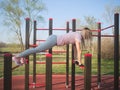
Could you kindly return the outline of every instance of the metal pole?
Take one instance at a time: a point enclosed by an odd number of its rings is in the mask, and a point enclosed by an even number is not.
[[[98,58],[97,56],[98,60],[98,88],[100,88],[101,80],[101,23],[99,21],[98,26]]]
[[[53,29],[52,31],[53,28],[53,19],[51,17],[49,20],[49,35],[53,35],[52,34]],[[52,49],[53,48],[49,49],[49,53],[52,54]]]
[[[66,88],[68,88],[69,84],[69,45],[66,45]],[[66,23],[67,25],[66,24],[67,34],[69,31],[69,22]]]
[[[34,84],[33,88],[35,88],[36,78],[36,53],[34,53],[33,56],[33,86]],[[36,21],[34,21],[34,26],[33,39],[33,45],[36,45]]]
[[[74,51],[75,45],[72,45],[72,64],[71,68],[72,66],[71,75],[71,81],[72,79],[71,86],[71,90],[75,90],[75,66],[74,59],[75,59],[74,55]],[[76,30],[76,19],[73,19],[72,22],[72,31],[75,32]]]
[[[91,65],[91,61],[92,55],[88,53],[86,55],[85,53],[84,65],[85,63],[84,76],[84,90],[91,90],[91,70],[92,66]]]
[[[114,16],[114,37],[115,35],[114,40],[114,90],[119,90],[119,15],[117,12]]]
[[[52,90],[52,74],[51,70],[52,70],[51,66],[52,64],[48,62],[51,61],[52,61],[52,54],[46,54],[46,90]]]
[[[25,90],[29,90],[29,56],[24,57],[26,58],[27,61],[28,59],[27,64],[25,64]],[[26,35],[25,45],[25,49],[29,49],[29,41],[30,33],[29,35],[30,23],[30,19],[28,18],[26,18],[26,33],[25,31]]]
[[[10,53],[5,53],[4,56],[4,90],[12,90],[12,54]]]
[[[46,90],[52,90],[52,49],[53,48],[49,49],[49,53],[51,53],[47,55],[46,58]],[[53,21],[51,17],[49,20],[49,35],[53,34],[52,33],[52,27]]]

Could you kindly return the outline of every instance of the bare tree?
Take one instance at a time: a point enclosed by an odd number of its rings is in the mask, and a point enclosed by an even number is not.
[[[120,6],[113,6],[109,5],[105,7],[105,11],[103,15],[104,18],[108,24],[113,25],[114,21],[113,17],[114,19],[114,16],[115,13],[120,13]],[[114,28],[112,28],[113,33],[114,33],[114,29],[113,31]]]
[[[23,33],[22,27],[23,19],[24,21],[25,17],[30,17],[31,21],[34,19],[41,20],[39,19],[43,19],[42,14],[41,16],[41,11],[45,10],[45,7],[44,2],[43,4],[41,0],[2,0],[0,3],[0,9],[1,15],[4,15],[4,25],[10,28],[7,29],[11,30],[9,32],[11,31],[15,33],[16,40],[18,40],[18,42],[19,42],[21,46],[21,50],[25,49],[24,48],[24,46],[22,36],[22,31]],[[29,31],[31,32],[32,29]],[[32,23],[31,26],[32,27]]]
[[[86,22],[86,26],[94,30],[97,28],[97,19],[93,16],[85,16],[84,18]]]
[[[42,0],[25,0],[23,7],[24,7],[25,16],[30,18],[31,23],[29,24],[31,24],[30,27],[31,25],[30,30],[30,34],[32,30],[33,21],[36,20],[40,21],[44,21],[44,19],[42,15],[41,14],[42,11],[47,10],[44,3],[43,4]]]

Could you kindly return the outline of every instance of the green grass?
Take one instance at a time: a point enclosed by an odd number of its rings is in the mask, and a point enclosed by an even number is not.
[[[113,60],[102,60],[101,63],[101,72],[102,74],[106,74],[113,75],[114,73],[114,69]],[[58,65],[54,64],[53,67],[53,74],[65,74],[66,70],[66,65],[60,65],[62,64]],[[21,66],[13,71],[12,74],[15,75],[24,75],[25,71],[25,66],[23,66],[25,65]],[[97,75],[97,59],[93,57],[92,60],[92,73],[93,75]],[[36,72],[38,74],[45,74],[45,65],[43,64],[37,64],[36,67],[37,67]],[[57,62],[61,61],[65,61],[65,56],[64,54],[62,55],[53,55],[53,61],[59,61]],[[3,57],[0,57],[0,76],[4,75],[3,74]],[[33,63],[32,56],[30,56],[30,71],[29,71],[32,76],[33,73]],[[45,56],[43,55],[38,55],[37,58],[38,61],[45,61]],[[84,71],[80,69],[78,69],[80,68],[76,66],[76,74],[80,74],[83,75]],[[69,68],[70,72],[68,73],[71,73],[71,58],[70,61],[70,66]],[[13,66],[15,66],[14,62],[13,61]]]

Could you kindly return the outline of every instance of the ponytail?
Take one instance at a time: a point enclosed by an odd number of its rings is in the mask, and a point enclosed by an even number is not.
[[[86,27],[82,29],[84,30],[81,31],[82,38],[81,42],[82,48],[89,48],[87,47],[91,48],[92,40],[92,33],[90,29]]]

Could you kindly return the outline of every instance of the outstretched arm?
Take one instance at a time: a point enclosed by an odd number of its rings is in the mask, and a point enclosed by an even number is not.
[[[75,42],[77,53],[77,57],[79,64],[82,64],[81,55],[82,53],[80,45],[80,43],[76,38]]]

